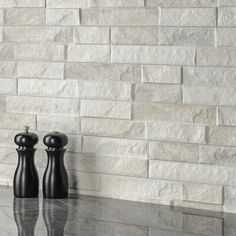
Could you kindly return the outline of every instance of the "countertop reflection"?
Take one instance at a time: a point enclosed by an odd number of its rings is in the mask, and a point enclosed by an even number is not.
[[[210,212],[197,210],[176,208],[158,205],[140,203],[91,197],[70,195],[69,199],[63,200],[43,200],[42,198],[36,199],[14,199],[11,188],[0,187],[0,236],[14,235],[23,236],[57,236],[66,235],[95,236],[201,236],[236,236],[236,215]]]

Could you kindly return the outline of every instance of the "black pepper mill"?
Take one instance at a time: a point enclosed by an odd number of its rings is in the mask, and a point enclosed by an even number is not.
[[[43,194],[44,198],[54,199],[58,199],[67,198],[68,196],[68,177],[66,169],[64,163],[64,154],[66,150],[63,146],[66,146],[68,142],[68,139],[66,135],[62,133],[58,132],[51,132],[45,136],[43,140],[44,144],[48,147],[46,150],[48,158],[48,161],[46,169],[43,178]]]
[[[38,138],[37,134],[29,132],[29,128],[30,127],[26,126],[25,131],[16,135],[14,140],[15,142],[18,146],[17,150],[18,156],[18,164],[15,173],[13,182],[14,194],[16,198],[34,198],[38,197],[39,191],[39,180],[37,171],[35,166],[34,159],[34,155],[36,150],[34,147],[38,142]]]

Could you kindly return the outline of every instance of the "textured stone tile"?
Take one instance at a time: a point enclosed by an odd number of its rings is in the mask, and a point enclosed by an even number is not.
[[[6,110],[6,100],[5,96],[0,96],[0,112],[5,112]]]
[[[236,46],[236,29],[231,27],[232,28],[218,28],[217,31],[217,45],[220,46]]]
[[[182,199],[187,201],[198,202],[208,203],[215,204],[222,204],[223,202],[223,191],[222,186],[209,185],[197,184],[188,183],[184,183],[182,187]]]
[[[77,81],[67,80],[59,80],[61,81],[55,80],[47,80],[41,79],[43,80],[35,79],[19,79],[18,82],[18,91],[19,95],[32,96],[42,96],[55,97],[76,98],[77,96]]]
[[[1,83],[0,90],[0,94],[4,94],[9,95],[16,94],[16,80],[14,79],[1,79],[0,77],[0,85]]]
[[[159,7],[175,7],[179,8],[184,7],[213,7],[217,6],[217,0],[147,0],[146,5],[152,7],[154,6]],[[227,1],[229,0],[225,0]]]
[[[130,1],[122,0],[90,0],[90,7],[144,7],[144,1],[142,0],[128,0]]]
[[[16,59],[19,60],[39,60],[58,61],[64,61],[64,45],[40,44],[18,44],[16,47]]]
[[[225,47],[217,48],[211,47],[213,48],[204,47],[206,48],[198,48],[197,51],[197,65],[212,66],[236,66],[236,48],[231,47]]]
[[[200,106],[187,105],[179,104],[168,104],[162,103],[156,104],[138,103],[134,103],[133,106],[133,119],[137,120],[150,121],[165,121],[170,122],[191,123],[216,124],[216,110],[214,107]]]
[[[197,163],[199,159],[199,154],[198,145],[192,144],[169,143],[164,142],[150,142],[149,145],[149,159],[176,161],[191,162],[195,162]]]
[[[187,104],[191,104],[210,105],[233,106],[235,106],[236,102],[236,98],[235,94],[236,90],[235,88],[213,87],[192,87],[184,86],[183,91],[183,102]]]
[[[150,65],[145,65],[147,66],[143,66],[143,82],[146,83],[157,83],[176,84],[180,84],[181,82],[181,68],[176,66],[168,66]]]
[[[232,126],[236,126],[236,110],[235,108],[227,107],[219,107],[218,110],[218,125]]]
[[[79,10],[77,9],[47,9],[46,12],[46,21],[47,25],[77,25],[80,23]]]
[[[102,101],[86,100],[82,100],[81,103],[81,111],[80,115],[86,117],[96,117],[105,118],[124,119],[131,119],[131,103],[123,102],[118,102]]]
[[[73,42],[73,29],[68,27],[41,27],[25,26],[23,27],[13,26],[9,27],[4,27],[3,32],[4,41],[7,42],[24,42],[31,43],[29,42],[46,43],[69,43]]]
[[[137,44],[135,45],[141,44],[146,45],[150,44],[151,45],[155,44],[159,45],[159,28],[155,27],[112,27],[111,30],[111,43],[114,44]]]
[[[10,77],[16,77],[17,75],[17,64],[16,62],[8,61],[1,61],[0,66],[0,76],[3,77],[9,78]]]
[[[197,28],[187,27],[189,28],[181,27],[161,27],[160,30],[160,45],[167,45],[188,46],[214,46],[215,44],[215,32],[214,28]]]
[[[84,26],[75,28],[75,43],[90,44],[109,44],[110,38],[110,32],[109,27],[82,27]]]
[[[147,160],[138,159],[134,159],[114,157],[107,157],[90,154],[84,155],[86,154],[79,154],[67,153],[65,160],[67,160],[65,162],[67,169],[72,170],[86,172],[98,173],[109,174],[115,174],[124,176],[147,177]],[[132,168],[129,167],[132,166]]]
[[[41,8],[8,8],[10,9],[6,9],[4,13],[4,24],[9,25],[41,25],[45,24],[45,9]]]
[[[124,120],[107,119],[91,118],[82,118],[81,123],[81,133],[84,135],[108,136],[125,138],[129,138],[144,139],[145,137],[145,124],[142,122],[136,122]]]
[[[189,86],[193,86],[193,87],[197,86],[218,87],[236,87],[236,69],[234,68],[230,68],[210,67],[183,67],[183,84]]]
[[[37,130],[40,131],[46,131],[51,130],[55,131],[64,132],[71,134],[79,134],[80,132],[80,120],[78,117],[66,116],[54,116],[42,115],[38,115],[37,118]]]
[[[14,45],[8,44],[0,44],[0,58],[4,60],[14,59],[15,57],[15,49]]]
[[[210,144],[217,145],[234,146],[235,146],[236,134],[236,129],[233,127],[211,127],[209,130],[208,139],[208,143]]]
[[[64,65],[63,63],[43,62],[19,62],[18,65],[18,76],[21,77],[41,78],[61,79],[63,79],[64,73]]]
[[[236,1],[234,0],[219,0],[219,6],[236,6]]]
[[[236,26],[236,17],[235,19],[236,13],[236,8],[234,7],[220,7],[218,11],[218,25],[221,26]]]
[[[108,25],[117,26],[142,26],[159,25],[159,12],[158,8],[88,8],[86,9],[82,9],[81,16],[81,24],[84,25],[99,25],[110,26]]]
[[[0,27],[0,42],[3,42],[3,29],[4,28]]]
[[[149,174],[150,178],[165,179],[176,181],[190,182],[194,183],[220,185],[235,185],[235,180],[236,172],[235,167],[231,167],[211,165],[199,164],[197,165],[193,163],[175,162],[164,161],[150,160]]]
[[[164,85],[144,84],[138,85],[138,83],[135,87],[135,99],[136,101],[149,102],[162,102],[177,103],[181,102],[181,87],[177,85]]]
[[[160,25],[163,26],[216,26],[216,12],[215,8],[162,8],[161,11],[161,16]]]
[[[110,61],[110,46],[106,45],[69,45],[68,48],[67,54],[67,58],[68,62],[98,62],[105,63]]]
[[[14,113],[0,113],[0,128],[9,129],[23,129],[26,125],[30,127],[31,129],[35,130],[36,128],[36,117],[37,116],[33,115]]]
[[[85,153],[89,153],[98,155],[103,156],[112,156],[117,157],[130,158],[147,159],[148,153],[148,145],[146,141],[124,139],[110,138],[94,137],[88,136],[84,136],[83,139],[83,152]]]
[[[16,146],[14,142],[14,140],[15,139],[11,138],[15,136],[17,132],[13,130],[3,129],[0,130],[1,131],[0,134],[0,146],[3,147],[14,147],[15,150],[15,146]]]
[[[3,8],[21,7],[44,7],[45,5],[45,1],[43,0],[6,0],[8,1],[4,0],[1,0],[0,3],[0,7]]]
[[[3,25],[4,21],[4,13],[3,9],[0,9],[0,24]]]
[[[103,80],[112,81],[124,81],[137,82],[141,82],[141,66],[135,65],[131,65],[125,64],[121,65],[117,64],[105,64],[79,63],[66,63],[65,66],[65,73],[66,79],[71,79],[90,80],[94,80],[105,81]]]
[[[3,164],[12,164],[17,165],[17,154],[15,148],[7,147],[0,147],[0,163]]]
[[[147,138],[151,140],[168,141],[179,142],[200,143],[205,143],[205,135],[206,127],[202,125],[179,124],[159,122],[153,123],[149,122],[151,123],[147,123]]]
[[[39,114],[59,114],[64,115],[62,114],[73,115],[78,115],[79,113],[79,101],[75,99],[66,99],[48,98],[36,97],[16,96],[10,96],[6,98],[6,108],[8,112],[17,112]]]
[[[236,208],[236,187],[230,186],[225,186],[224,189],[224,211],[229,212],[235,212]],[[232,234],[228,235],[230,236]]]
[[[89,1],[85,0],[79,0],[81,1],[75,0],[56,0],[58,1],[51,0],[47,0],[47,7],[50,8],[84,8],[89,7]]]
[[[119,101],[130,101],[131,99],[131,84],[126,83],[112,82],[107,82],[87,81],[80,81],[79,79],[78,84],[78,96],[79,98],[100,99],[121,100]]]
[[[215,146],[208,146],[202,145],[204,146],[200,146],[199,151],[199,161],[202,163],[218,165],[223,166],[229,166],[236,165],[236,148],[231,147]]]
[[[203,235],[216,236],[216,235],[220,236],[222,235],[223,225],[223,219],[221,218],[211,217],[188,214],[184,214],[183,217],[183,231],[187,232],[192,233]]]
[[[111,61],[119,63],[136,63],[151,64],[184,65],[194,65],[194,61],[195,53],[194,49],[189,47],[179,47],[157,46],[116,46],[111,46]]]

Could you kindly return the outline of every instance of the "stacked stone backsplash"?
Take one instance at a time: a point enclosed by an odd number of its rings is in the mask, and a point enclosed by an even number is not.
[[[0,183],[11,185],[17,160],[13,138],[27,124],[42,137],[47,131],[56,130],[64,132],[69,136],[70,142],[65,160],[69,174],[71,191],[77,193],[137,201],[166,204],[217,211],[236,212],[236,0],[65,0],[0,0],[0,170]],[[46,163],[46,156],[42,142],[38,146],[36,161],[41,177]]]

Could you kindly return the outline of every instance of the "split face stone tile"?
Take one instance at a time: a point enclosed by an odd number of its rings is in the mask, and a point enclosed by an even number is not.
[[[6,110],[6,97],[4,96],[0,96],[0,112],[5,112]]]
[[[1,44],[0,47],[0,58],[4,60],[11,60],[15,58],[15,49],[14,45],[10,44]]]
[[[236,6],[236,1],[234,0],[219,0],[219,6]]]
[[[173,7],[180,8],[185,7],[183,8],[190,7],[216,7],[217,5],[217,0],[147,0],[147,6],[152,7]],[[235,0],[230,0],[233,1]],[[224,0],[226,1],[228,0]]]
[[[44,7],[45,5],[45,1],[43,0],[6,0],[8,1],[4,0],[1,0],[0,2],[0,6],[1,8],[5,8],[22,7]]]
[[[144,1],[142,0],[128,0],[130,1],[122,0],[90,0],[90,7],[144,7]]]
[[[12,61],[1,61],[0,66],[0,76],[6,78],[16,78],[17,74],[17,63]]]
[[[227,107],[219,107],[218,110],[218,125],[227,126],[236,126],[236,120],[235,116],[236,114],[236,110],[235,108]]]
[[[218,25],[221,26],[236,26],[236,7],[220,7],[218,11]]]
[[[229,27],[225,28],[220,28],[220,26],[217,30],[217,45],[220,46],[236,46],[236,29],[232,27],[228,28]]]
[[[236,188],[233,186],[225,186],[224,191],[224,211],[229,212],[233,212],[231,213],[235,212],[236,206],[235,195],[236,197]],[[234,226],[235,228],[235,225]]]
[[[4,95],[12,95],[16,94],[16,79],[5,79],[7,78],[1,79],[0,77],[0,85],[1,83],[0,90],[0,94],[2,95],[6,94]]]
[[[79,0],[81,1],[75,0],[56,0],[58,1],[51,0],[47,0],[47,8],[73,8],[71,9],[76,8],[84,8],[89,7],[89,1],[85,0]]]

